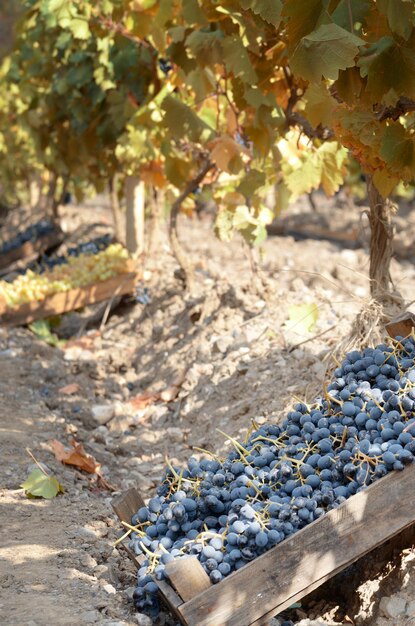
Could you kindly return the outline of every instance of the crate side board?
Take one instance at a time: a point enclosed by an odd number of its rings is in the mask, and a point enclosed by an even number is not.
[[[117,516],[120,520],[130,524],[133,516],[141,507],[145,505],[143,498],[135,488],[131,488],[121,495],[115,498],[112,502],[112,507]],[[156,581],[163,601],[176,617],[186,626],[186,623],[178,609],[183,601],[170,585],[164,581]],[[143,555],[138,556],[124,543],[121,543],[122,548],[125,550],[138,569],[145,559]]]
[[[5,307],[3,302],[0,303],[0,323],[9,326],[14,326],[28,324],[35,320],[64,313],[120,295],[125,295],[133,291],[139,275],[135,273],[128,273],[115,276],[107,280],[88,286],[70,290],[66,292],[54,294],[40,301],[26,303],[14,308]]]
[[[415,479],[415,463],[401,472],[392,473],[346,501],[338,508],[331,511],[218,584],[203,592],[181,606],[180,611],[189,626],[247,626],[255,623],[260,624],[315,589],[335,574],[415,522],[415,502],[411,496]]]
[[[165,565],[165,573],[171,583],[184,602],[191,599],[205,590],[211,588],[211,583],[209,577],[203,568],[199,560],[196,556],[189,556],[170,562]]]

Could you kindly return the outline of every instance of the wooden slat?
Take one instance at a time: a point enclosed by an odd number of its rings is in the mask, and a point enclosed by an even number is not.
[[[359,231],[355,227],[348,230],[335,231],[312,224],[304,227],[297,225],[291,225],[286,223],[282,224],[272,224],[267,227],[267,231],[269,235],[280,236],[290,236],[299,239],[314,239],[319,240],[324,239],[336,243],[353,245],[356,246],[359,242]]]
[[[339,508],[329,512],[251,563],[181,606],[180,611],[190,626],[244,626],[263,623],[273,615],[284,610],[361,557],[415,522],[415,500],[412,496],[415,477],[415,464],[400,472],[394,472],[347,500]]]
[[[63,233],[59,229],[40,238],[34,242],[28,241],[18,248],[16,248],[4,254],[0,254],[0,270],[8,267],[20,259],[28,259],[37,256],[48,249],[61,243],[63,239]]]
[[[134,514],[143,506],[145,506],[144,500],[135,488],[131,488],[123,494],[113,499],[112,504],[112,508],[120,520],[125,522],[130,523]],[[182,599],[178,596],[172,587],[166,581],[155,581],[159,588],[163,600],[176,616],[179,619],[183,618],[178,611],[178,607],[183,603]],[[146,558],[142,555],[137,555],[125,544],[121,544],[122,548],[126,551],[130,558],[138,568]]]
[[[111,504],[114,511],[120,520],[129,524],[131,524],[132,517],[137,513],[138,509],[145,506],[145,502],[139,493],[135,488],[130,488],[120,496],[114,498]]]
[[[104,281],[88,286],[49,296],[41,301],[26,303],[14,308],[7,307],[4,301],[0,301],[0,323],[9,326],[14,326],[27,324],[35,320],[64,313],[70,311],[74,310],[109,299],[115,296],[128,294],[133,292],[138,276],[136,273],[132,272],[127,274],[121,274]]]
[[[415,315],[410,312],[406,312],[393,319],[385,325],[385,327],[390,336],[393,337],[399,336],[406,337],[410,334],[415,326]]]
[[[164,602],[172,611],[179,620],[184,624],[186,623],[180,611],[180,607],[183,603],[183,601],[172,587],[165,581],[159,581],[155,580],[156,584],[158,585],[161,597]]]
[[[181,598],[185,601],[189,600],[212,586],[209,578],[196,556],[187,556],[166,564],[165,569],[166,575]]]

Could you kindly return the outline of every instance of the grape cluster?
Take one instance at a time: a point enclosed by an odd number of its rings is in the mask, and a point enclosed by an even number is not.
[[[0,245],[0,254],[5,254],[20,247],[28,241],[35,242],[39,239],[49,234],[55,230],[54,225],[49,220],[43,219],[38,222],[29,226],[23,231],[17,234],[11,239],[5,242]]]
[[[42,273],[57,266],[67,264],[70,257],[78,257],[81,255],[95,255],[104,250],[112,243],[113,239],[111,235],[107,234],[100,237],[97,237],[87,242],[68,248],[66,256],[58,255],[49,256],[45,255],[38,262],[27,269],[32,269],[38,273]]]
[[[3,297],[8,307],[12,307],[29,302],[42,300],[51,294],[66,292],[74,288],[79,288],[103,281],[120,274],[128,273],[130,269],[128,251],[119,244],[113,244],[95,254],[82,254],[68,257],[66,264],[59,264],[41,273],[28,270],[25,274],[17,276],[12,282],[0,281],[0,297]]]
[[[405,339],[401,337],[373,348],[350,352],[340,367],[335,370],[333,380],[313,405],[298,402],[282,424],[253,425],[243,443],[228,437],[234,448],[224,460],[216,457],[199,461],[191,456],[186,468],[168,467],[156,495],[134,515],[130,529],[130,548],[145,558],[138,572],[138,584],[134,593],[135,607],[154,616],[158,611],[157,586],[154,580],[165,579],[165,564],[190,554],[197,557],[213,583],[217,583],[232,572],[240,568],[391,471],[401,470],[415,458],[415,340],[412,336]]]

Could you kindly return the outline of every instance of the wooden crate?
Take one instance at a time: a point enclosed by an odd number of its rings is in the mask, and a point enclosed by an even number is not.
[[[4,300],[0,299],[0,324],[11,326],[24,325],[37,320],[71,311],[118,296],[133,293],[136,284],[139,276],[134,270],[128,273],[120,274],[107,280],[84,287],[75,289],[65,292],[51,295],[40,301],[29,302],[13,308],[7,306]]]
[[[0,270],[6,269],[16,262],[23,259],[29,260],[35,258],[47,250],[55,246],[58,246],[63,240],[64,236],[60,228],[56,228],[56,230],[41,237],[34,242],[28,241],[21,246],[10,251],[4,254],[0,254]]]
[[[183,624],[189,626],[245,626],[267,624],[270,618],[291,606],[345,568],[407,528],[411,527],[411,534],[415,541],[415,501],[412,496],[415,479],[415,463],[401,472],[393,472],[347,500],[339,506],[285,540],[278,545],[215,585],[211,585],[210,580],[196,557],[185,557],[165,566],[170,583],[157,581],[162,599],[174,612]],[[112,503],[114,510],[121,520],[131,524],[131,518],[144,503],[137,491],[132,489]]]

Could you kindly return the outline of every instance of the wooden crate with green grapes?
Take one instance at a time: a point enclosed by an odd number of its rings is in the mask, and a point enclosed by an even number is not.
[[[6,325],[23,325],[39,319],[57,315],[123,295],[133,293],[139,276],[134,263],[124,248],[119,244],[112,244],[94,254],[83,254],[67,257],[65,261],[39,272],[30,269],[10,282],[4,280],[0,281],[0,323]]]

